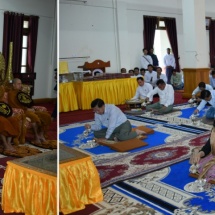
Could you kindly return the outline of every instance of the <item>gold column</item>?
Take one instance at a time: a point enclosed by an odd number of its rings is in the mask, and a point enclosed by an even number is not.
[[[13,77],[12,65],[13,51],[13,42],[10,42],[9,47],[9,55],[8,64],[6,76],[4,81],[5,85],[7,83],[12,83]]]

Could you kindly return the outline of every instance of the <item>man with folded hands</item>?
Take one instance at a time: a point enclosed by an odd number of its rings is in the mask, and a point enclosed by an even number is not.
[[[138,137],[138,135],[144,134],[145,132],[137,129],[134,131],[132,131],[132,127],[130,123],[125,115],[119,108],[112,104],[105,104],[103,100],[99,98],[96,99],[91,102],[91,107],[95,113],[95,120],[94,124],[90,125],[91,124],[85,124],[85,129],[90,129],[95,132],[94,133],[95,139],[98,141],[104,141],[108,140],[121,141],[132,139]]]

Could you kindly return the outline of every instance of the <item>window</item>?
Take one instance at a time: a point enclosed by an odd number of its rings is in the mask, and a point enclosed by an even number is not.
[[[158,17],[157,20],[157,28],[155,29],[160,30],[166,30],[164,18]]]
[[[28,50],[28,38],[30,29],[29,28],[29,17],[27,16],[24,17],[23,27],[22,44],[22,52],[21,69],[21,73],[27,73],[28,71],[28,64],[27,60]]]

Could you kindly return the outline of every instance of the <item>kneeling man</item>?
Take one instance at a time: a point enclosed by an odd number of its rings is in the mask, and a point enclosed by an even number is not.
[[[85,124],[85,128],[94,131],[94,136],[100,140],[104,141],[105,140],[113,140],[118,141],[116,140],[122,141],[131,139],[135,138],[139,135],[143,134],[144,132],[140,130],[136,129],[135,131],[132,131],[132,127],[130,123],[125,115],[119,108],[112,104],[105,104],[103,100],[99,98],[96,99],[91,102],[91,107],[95,113],[95,122],[93,125],[87,124]]]

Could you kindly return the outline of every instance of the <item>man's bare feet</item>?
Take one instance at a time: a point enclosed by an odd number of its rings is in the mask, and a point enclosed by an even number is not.
[[[6,151],[15,152],[16,150],[12,145],[7,143],[7,144],[4,145],[4,150]]]
[[[142,140],[148,137],[143,135],[138,135],[136,138],[140,140]]]
[[[147,133],[141,130],[137,129],[135,131],[137,134],[138,135],[146,134]]]
[[[38,143],[36,144],[41,144],[41,142],[40,138],[34,138],[36,139],[32,142]]]

